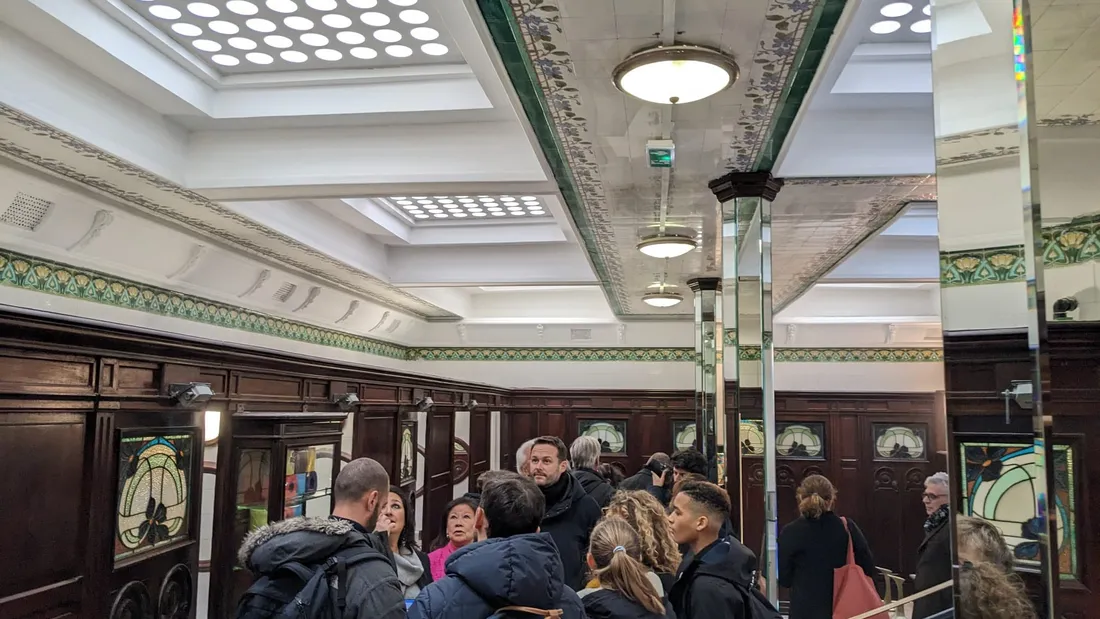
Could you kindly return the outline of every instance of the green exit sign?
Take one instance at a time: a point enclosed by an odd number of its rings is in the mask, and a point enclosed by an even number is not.
[[[674,143],[670,140],[649,140],[646,145],[649,167],[654,168],[672,168],[674,157]]]

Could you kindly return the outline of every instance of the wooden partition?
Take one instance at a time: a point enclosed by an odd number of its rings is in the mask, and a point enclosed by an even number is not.
[[[1100,493],[1094,486],[1100,478],[1100,461],[1091,450],[1097,447],[1100,427],[1100,324],[1050,322],[1047,345],[1050,357],[1049,390],[1045,395],[1043,413],[1054,417],[1055,497],[1059,509],[1058,560],[1061,575],[1059,595],[1060,613],[1068,619],[1095,617],[1100,599],[1100,534],[1095,520],[1100,513]],[[1007,420],[1003,392],[1013,380],[1028,380],[1031,364],[1026,331],[945,332],[946,410],[950,430],[949,453],[953,478],[960,478],[953,490],[957,504],[974,504],[977,516],[1007,508],[989,496],[1011,496],[1018,503],[1026,503],[1018,492],[1005,492],[1002,486],[1015,484],[1007,473],[1017,463],[1027,464],[1022,455],[1032,441],[1032,412],[1010,402]],[[1026,581],[1035,582],[1029,570],[1027,528],[1022,524],[1009,534]],[[963,502],[972,492],[975,499]]]

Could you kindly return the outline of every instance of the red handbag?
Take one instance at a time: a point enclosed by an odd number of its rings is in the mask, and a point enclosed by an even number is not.
[[[849,619],[882,606],[883,602],[875,588],[872,580],[855,561],[853,544],[846,518],[841,518],[848,536],[847,558],[845,566],[834,569],[833,607],[833,619]],[[888,613],[884,611],[873,616],[872,619],[889,619]]]

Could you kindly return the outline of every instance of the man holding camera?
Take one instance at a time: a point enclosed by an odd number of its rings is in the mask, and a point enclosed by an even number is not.
[[[671,459],[667,454],[660,452],[654,452],[643,468],[636,474],[623,480],[619,487],[620,490],[646,490],[654,496],[665,506],[669,504],[673,482],[672,465]]]

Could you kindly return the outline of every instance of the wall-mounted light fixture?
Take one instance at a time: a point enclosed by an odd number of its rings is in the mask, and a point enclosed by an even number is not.
[[[334,394],[332,400],[342,411],[348,411],[355,407],[358,403],[359,399],[355,393],[347,393],[343,394]]]
[[[217,410],[206,410],[204,416],[204,443],[209,444],[216,442],[220,434],[221,411]]]
[[[1053,316],[1054,320],[1072,320],[1067,313],[1077,309],[1079,306],[1077,299],[1073,296],[1069,297],[1061,298],[1055,301],[1053,307]]]
[[[208,383],[190,382],[192,383],[179,383],[170,385],[168,391],[169,398],[178,406],[188,408],[195,407],[210,400],[213,396],[214,392]]]
[[[472,399],[468,401],[463,405],[463,410],[468,411],[474,411],[479,404],[476,399]]]
[[[432,406],[434,406],[434,400],[429,397],[423,397],[415,403],[416,407],[419,412],[426,412],[431,409]]]

